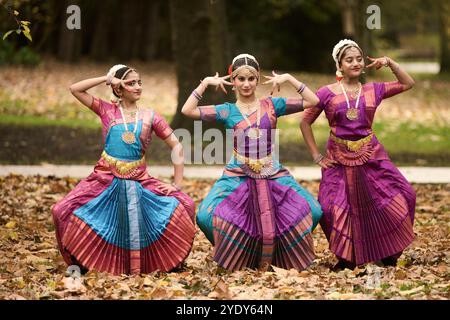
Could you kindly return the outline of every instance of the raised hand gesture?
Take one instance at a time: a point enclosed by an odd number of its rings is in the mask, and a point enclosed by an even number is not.
[[[273,93],[276,87],[278,88],[278,93],[280,90],[280,86],[281,84],[289,79],[289,74],[278,74],[274,72],[276,71],[272,71],[272,75],[274,76],[263,76],[268,80],[263,83],[264,84],[268,84],[272,83],[272,89],[270,95],[273,95]]]
[[[202,84],[207,85],[205,86],[211,85],[215,86],[217,91],[219,87],[220,87],[225,94],[227,94],[227,92],[224,86],[224,85],[228,85],[232,86],[233,84],[230,82],[225,80],[228,79],[232,76],[229,75],[221,77],[220,78],[218,72],[216,72],[215,76],[211,77],[206,77],[202,82]]]
[[[374,58],[367,56],[367,57],[371,62],[370,64],[366,66],[367,69],[375,67],[377,71],[378,70],[382,67],[384,66],[388,66],[389,64],[389,58],[385,57],[378,58]]]
[[[125,86],[132,82],[136,80],[137,79],[131,79],[123,80],[113,77],[111,80],[110,85],[111,83],[112,88],[116,89],[120,87],[126,88],[125,87]]]

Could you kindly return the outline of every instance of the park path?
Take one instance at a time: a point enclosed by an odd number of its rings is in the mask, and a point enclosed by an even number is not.
[[[11,174],[18,174],[27,176],[34,175],[64,177],[83,178],[89,175],[93,169],[93,165],[59,165],[46,164],[42,165],[0,165],[0,176],[5,176]],[[450,183],[450,167],[399,167],[399,169],[406,178],[413,183]],[[208,178],[217,179],[222,175],[223,167],[215,166],[185,166],[185,178]],[[319,180],[321,176],[320,167],[286,166],[286,167],[296,179],[303,180]],[[173,173],[173,168],[170,166],[148,166],[148,170],[149,174],[155,177],[170,177]]]

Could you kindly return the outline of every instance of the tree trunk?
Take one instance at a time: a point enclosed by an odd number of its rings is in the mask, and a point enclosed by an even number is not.
[[[179,93],[178,98],[177,112],[174,117],[171,124],[172,128],[186,128],[192,132],[194,122],[181,114],[181,108],[193,89],[198,86],[200,80],[207,76],[214,75],[216,71],[224,76],[229,58],[226,38],[227,34],[226,25],[225,0],[212,1],[208,0],[194,0],[190,1],[178,0],[170,0],[170,8],[173,55],[175,62]],[[222,102],[228,99],[223,93],[208,89],[205,93],[201,105],[207,105]]]
[[[378,54],[375,52],[374,53],[375,47],[373,41],[374,31],[367,28],[367,22],[368,16],[366,11],[368,6],[372,4],[372,0],[358,0],[357,7],[356,5],[357,10],[358,24],[358,30],[356,38],[364,54],[363,59],[367,62],[366,55],[373,56]],[[367,75],[374,75],[375,72],[372,68],[361,75],[361,82],[366,83],[367,79]],[[381,52],[379,55],[384,55]]]
[[[357,36],[357,11],[356,13],[357,0],[340,0],[339,2],[341,10],[342,25],[343,29],[342,32],[344,37],[346,37],[355,40]]]
[[[115,51],[119,59],[119,63],[126,63],[134,58],[132,55],[134,46],[134,43],[139,41],[139,36],[137,35],[139,26],[139,21],[138,16],[139,8],[138,3],[134,1],[130,4],[130,2],[124,1],[119,2],[119,14],[115,26],[116,30],[114,38]]]
[[[366,22],[368,17],[366,13],[366,9],[371,3],[371,1],[365,0],[339,0],[339,4],[341,9],[342,26],[343,28],[342,32],[344,37],[351,39],[357,42],[362,48],[368,52],[372,50],[372,43],[371,32],[367,29]]]
[[[218,1],[210,1],[211,5],[208,6],[209,12],[211,19],[209,38],[212,71],[224,74],[228,71],[228,66],[231,62],[230,49],[228,33],[228,24],[226,14],[226,9],[225,0]]]
[[[148,18],[145,11],[148,0],[136,0],[132,2],[133,12],[134,21],[129,28],[130,35],[129,35],[132,40],[128,55],[129,55],[129,58],[136,59],[141,58],[141,53],[143,48],[143,44],[140,40],[142,39],[142,35],[144,31],[143,24]]]
[[[159,38],[160,26],[161,21],[160,20],[159,14],[161,3],[161,1],[156,1],[146,2],[145,8],[144,10],[146,17],[143,21],[142,46],[142,50],[140,54],[141,59],[148,61],[153,60],[156,55]]]
[[[59,37],[58,46],[58,51],[57,55],[58,59],[65,61],[71,62],[75,62],[80,58],[82,50],[82,41],[83,19],[81,14],[81,29],[77,29],[69,30],[66,23],[69,16],[66,12],[67,7],[71,5],[80,5],[80,0],[67,0],[63,2],[66,4],[62,7],[63,11],[61,13],[64,17],[61,21]]]
[[[371,0],[340,0],[341,13],[343,29],[343,35],[346,37],[356,41],[363,51],[365,55],[376,55],[373,51],[374,48],[372,32],[367,29],[366,22],[368,17],[366,13],[367,7],[371,4]],[[366,74],[361,74],[361,80],[364,84],[366,81]],[[374,70],[368,70],[367,73],[374,74]]]
[[[98,12],[96,18],[97,22],[94,27],[94,32],[91,50],[90,54],[95,60],[102,61],[106,60],[110,58],[111,52],[114,52],[114,46],[113,48],[115,42],[113,37],[114,35],[112,26],[117,25],[113,19],[118,15],[114,13],[116,12],[117,5],[116,1],[105,1],[99,2],[98,7]]]
[[[446,73],[450,73],[450,3],[446,0],[440,0],[439,13],[439,23],[440,45],[440,74]]]
[[[62,20],[66,20],[66,16],[62,14],[65,13],[66,8],[63,6],[64,2],[57,0],[48,0],[45,4],[45,10],[48,20],[44,22],[41,22],[42,27],[41,32],[37,31],[37,34],[43,34],[35,40],[35,48],[37,52],[42,52],[54,56],[58,53],[58,42],[53,39],[58,39],[60,26],[62,25]]]

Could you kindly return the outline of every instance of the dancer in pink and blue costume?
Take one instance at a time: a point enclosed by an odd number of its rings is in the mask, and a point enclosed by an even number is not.
[[[71,86],[71,90],[75,97],[99,116],[103,127],[104,150],[92,173],[84,179],[65,197],[54,205],[52,209],[59,249],[66,263],[70,265],[79,265],[83,270],[93,269],[114,274],[147,273],[158,270],[169,271],[179,266],[190,252],[195,234],[194,216],[195,212],[194,203],[190,197],[180,191],[183,172],[183,164],[174,164],[174,181],[172,185],[164,183],[150,176],[146,170],[145,151],[152,139],[153,134],[164,140],[173,150],[181,151],[181,146],[167,123],[158,113],[148,108],[138,108],[136,102],[140,97],[142,89],[139,74],[133,69],[123,65],[112,67],[107,76],[85,80]],[[86,90],[106,81],[113,87],[114,100],[113,104],[91,96]]]

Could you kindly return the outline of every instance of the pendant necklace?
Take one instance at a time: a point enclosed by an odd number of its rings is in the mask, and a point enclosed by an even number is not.
[[[138,123],[138,119],[139,109],[137,108],[135,116],[135,124],[133,132],[128,131],[128,129],[122,106],[119,107],[123,121],[123,123],[125,130],[122,135],[122,139],[125,143],[130,144],[132,144],[136,142],[136,137],[135,135],[137,131]]]
[[[346,115],[347,119],[352,120],[350,121],[357,120],[358,118],[358,112],[359,102],[362,90],[362,87],[360,83],[359,86],[359,90],[356,102],[355,107],[350,107],[350,103],[345,89],[341,81],[339,81],[339,83],[344,94],[346,100],[347,106],[347,110]]]

